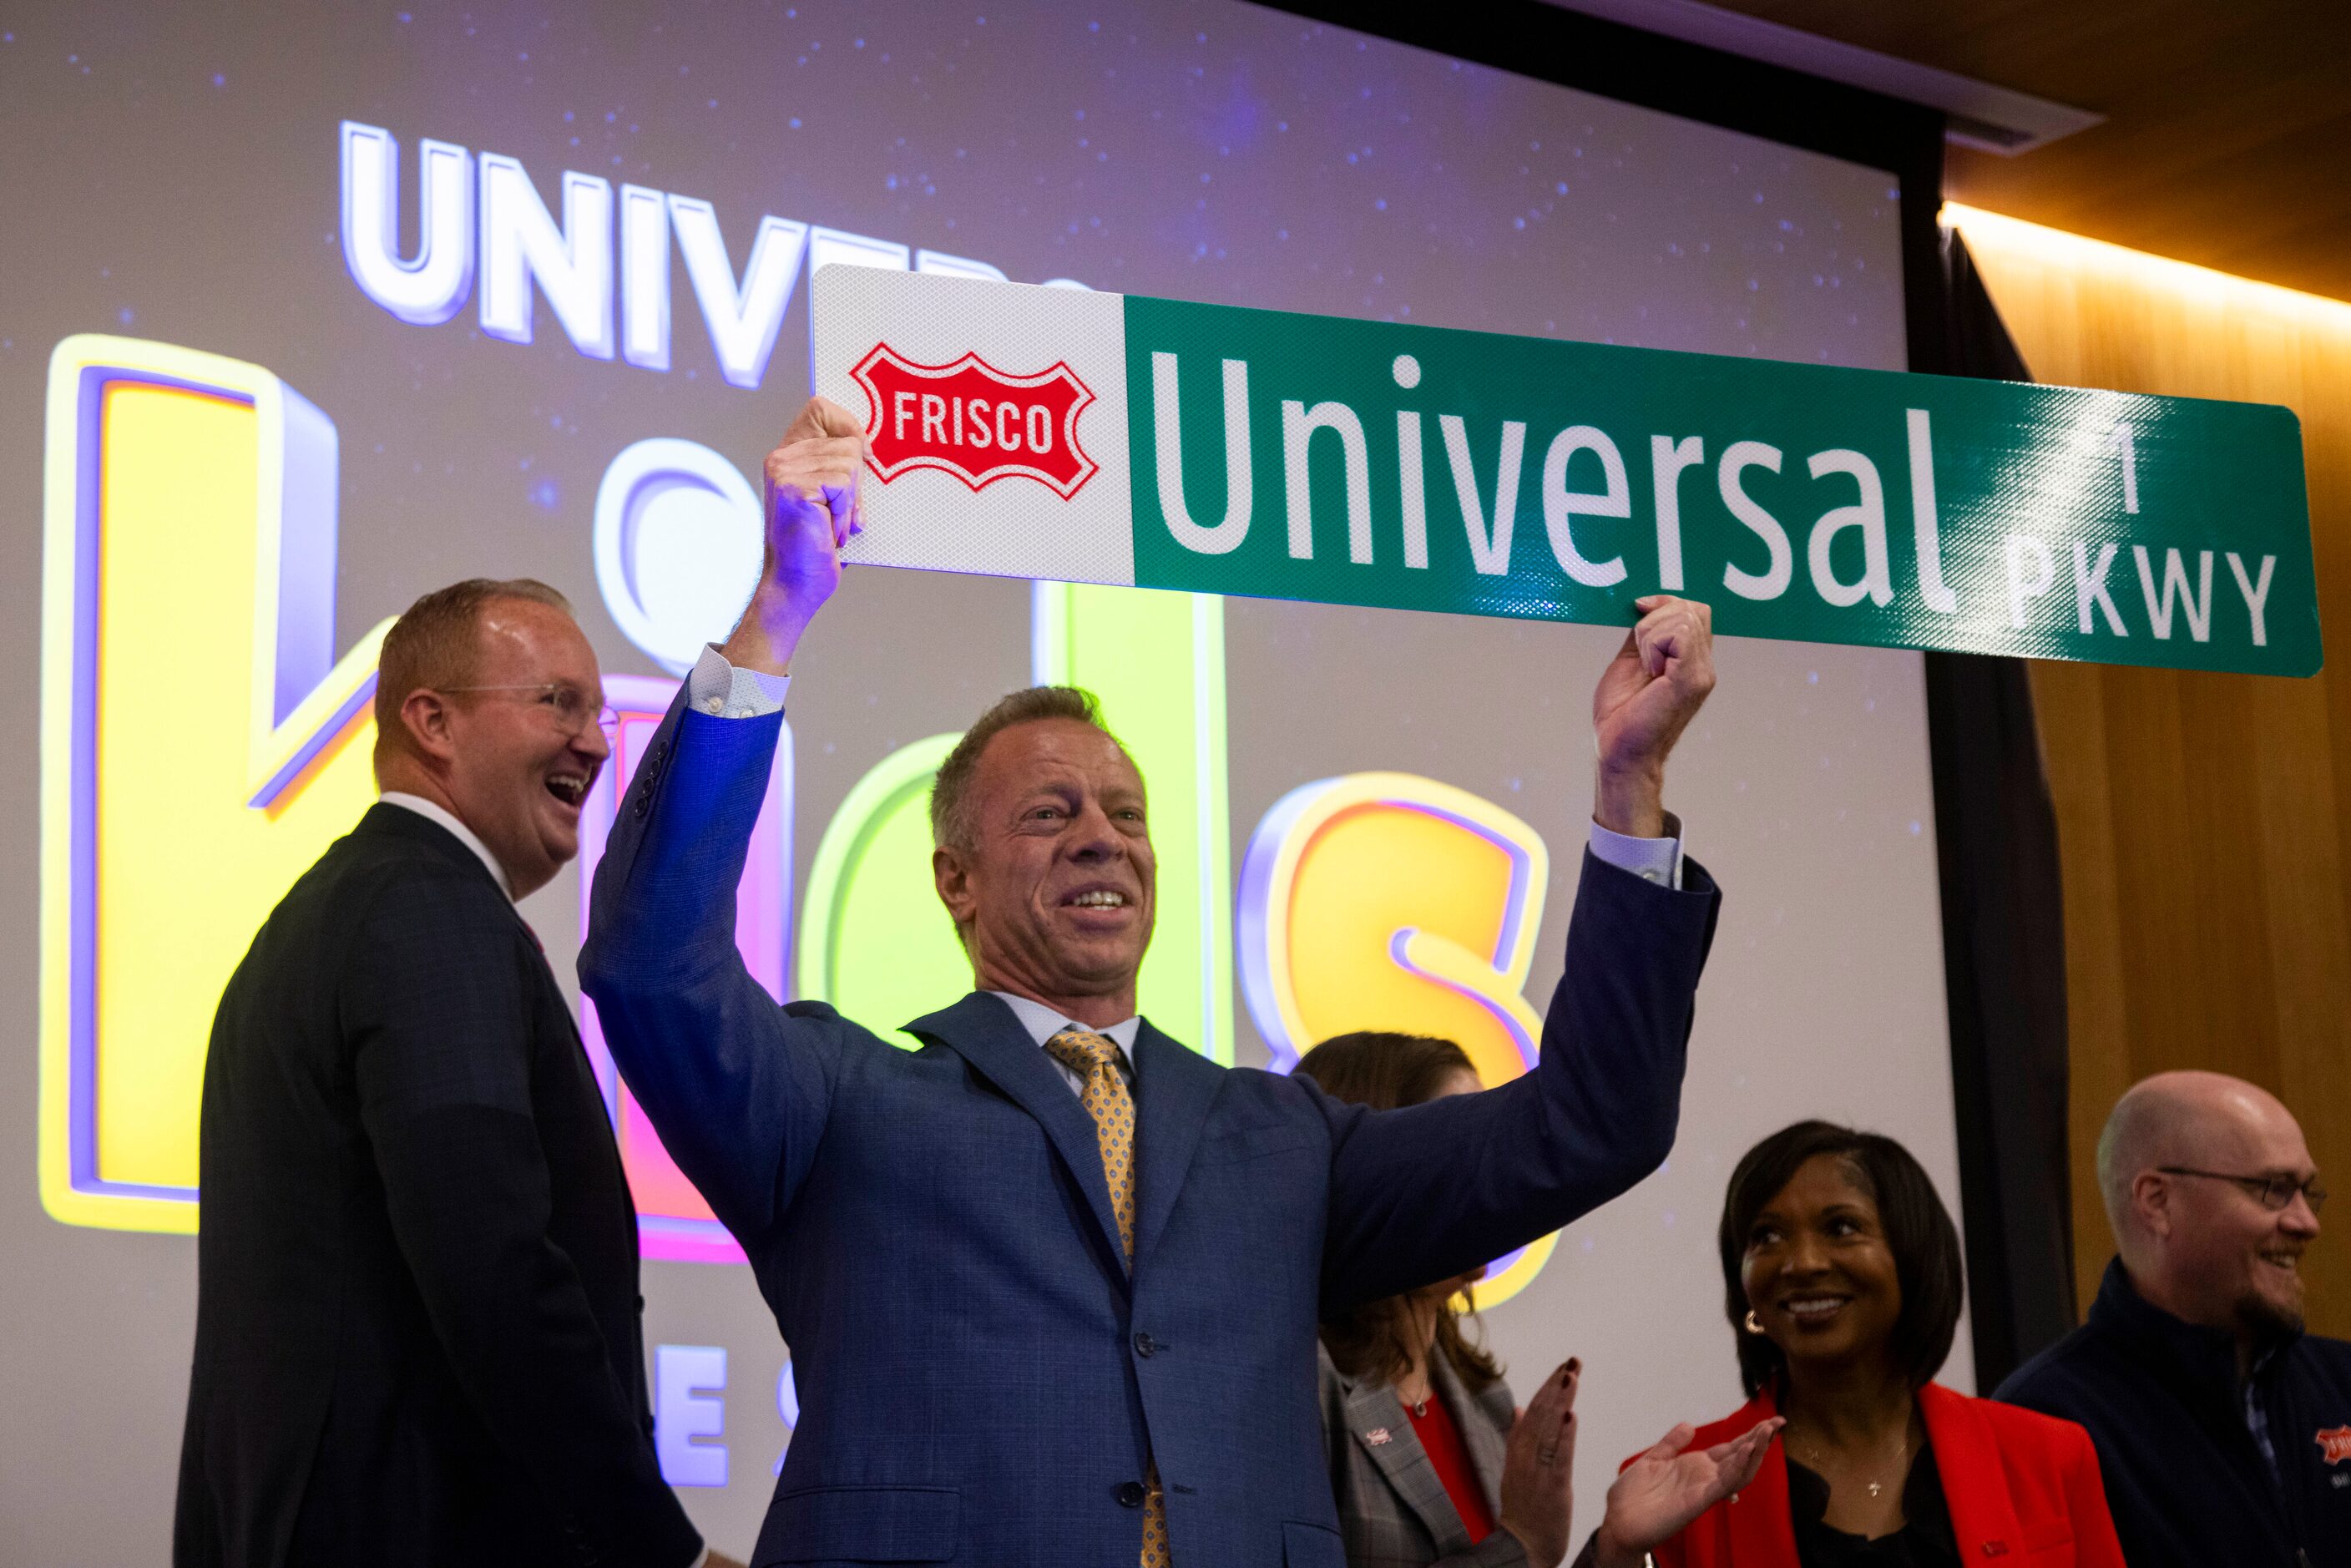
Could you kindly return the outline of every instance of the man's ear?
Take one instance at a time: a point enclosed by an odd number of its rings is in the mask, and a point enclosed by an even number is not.
[[[976,905],[976,898],[967,867],[959,853],[946,847],[936,847],[933,855],[935,887],[959,932],[970,924]]]
[[[2169,1182],[2160,1172],[2141,1171],[2134,1180],[2131,1191],[2132,1207],[2141,1225],[2152,1235],[2160,1239],[2168,1239],[2173,1227],[2168,1204],[2171,1189]]]
[[[407,695],[399,710],[399,717],[410,738],[411,746],[422,757],[445,762],[455,756],[455,745],[451,732],[452,705],[440,693],[420,688]]]

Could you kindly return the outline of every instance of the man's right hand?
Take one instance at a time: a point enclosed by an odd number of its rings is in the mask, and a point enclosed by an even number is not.
[[[842,406],[818,396],[803,406],[763,464],[765,560],[760,582],[734,632],[721,651],[730,664],[770,674],[785,674],[801,633],[841,580],[840,548],[862,528],[858,507],[858,482],[867,449],[860,423]]]

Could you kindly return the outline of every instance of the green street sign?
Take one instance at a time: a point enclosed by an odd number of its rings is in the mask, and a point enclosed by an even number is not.
[[[872,450],[853,560],[917,568],[1495,616],[1625,625],[1635,597],[1664,591],[1708,601],[1725,634],[2293,675],[2314,674],[2322,655],[2298,421],[2275,407],[1602,346],[833,266],[815,278],[817,387],[865,419]]]

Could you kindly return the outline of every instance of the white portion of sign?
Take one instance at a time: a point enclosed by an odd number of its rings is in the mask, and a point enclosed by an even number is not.
[[[971,353],[1008,377],[1031,377],[1064,361],[1092,397],[1076,419],[1079,447],[1099,467],[1068,501],[1036,478],[1007,473],[974,489],[960,477],[936,468],[910,468],[883,483],[869,466],[861,482],[864,532],[842,552],[851,562],[993,575],[1132,586],[1134,580],[1123,296],[837,264],[819,269],[813,279],[815,389],[873,426],[882,413],[852,371],[884,342],[906,361],[945,367]]]

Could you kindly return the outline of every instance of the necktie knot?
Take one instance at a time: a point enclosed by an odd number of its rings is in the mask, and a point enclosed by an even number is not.
[[[1118,1048],[1114,1040],[1095,1031],[1071,1026],[1060,1031],[1046,1041],[1044,1049],[1058,1061],[1082,1077],[1102,1070],[1113,1068],[1117,1061]]]

